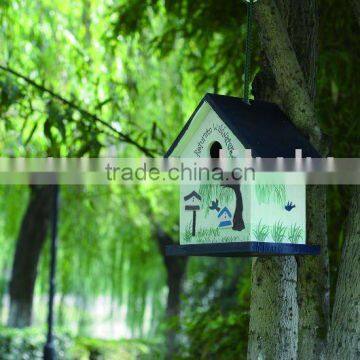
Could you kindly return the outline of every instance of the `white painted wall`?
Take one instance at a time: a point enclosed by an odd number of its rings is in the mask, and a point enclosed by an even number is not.
[[[305,243],[306,228],[305,185],[285,185],[285,194],[279,204],[274,198],[267,202],[261,201],[256,194],[255,185],[241,184],[241,190],[244,206],[243,217],[246,229],[239,231],[228,229],[218,229],[219,221],[216,211],[207,209],[211,204],[211,200],[216,200],[216,196],[206,201],[202,199],[201,210],[196,212],[196,225],[197,233],[195,237],[189,236],[193,217],[192,211],[184,211],[185,203],[183,198],[194,190],[200,193],[200,183],[191,183],[185,180],[181,183],[180,200],[180,243],[200,243],[246,241],[258,241],[259,226],[263,228],[265,236],[260,241],[271,242],[276,242],[275,231],[276,227],[283,235],[281,243],[289,243],[295,239],[290,236],[295,230],[302,235],[296,237],[296,243]],[[195,116],[187,131],[174,151],[173,156],[181,157],[186,162],[195,159],[210,158],[210,146],[216,141],[222,145],[222,155],[226,158],[245,158],[246,150],[239,140],[212,109],[208,104],[204,103]],[[219,201],[220,210],[226,205],[234,215],[235,205],[235,196],[233,195],[227,202]],[[296,205],[291,211],[286,211],[285,206],[288,201]],[[219,183],[213,183],[215,187],[219,187]],[[279,175],[280,180],[283,175]]]

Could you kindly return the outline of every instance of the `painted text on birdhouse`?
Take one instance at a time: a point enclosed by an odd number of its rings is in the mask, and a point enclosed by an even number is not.
[[[281,183],[248,183],[220,180],[206,183],[194,183],[184,182],[180,184],[180,244],[193,244],[247,242],[259,242],[289,244],[306,244],[306,190],[304,185]],[[294,158],[296,149],[301,149],[304,156],[318,157],[318,155],[311,145],[291,123],[276,105],[264,102],[253,101],[250,105],[237,98],[226,96],[207,94],[203,99],[165,156],[187,159],[219,158],[220,154],[226,158],[245,158],[247,149],[251,150],[251,156],[265,158]]]

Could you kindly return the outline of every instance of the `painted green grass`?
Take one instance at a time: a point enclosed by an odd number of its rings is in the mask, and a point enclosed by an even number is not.
[[[196,229],[196,235],[192,237],[192,223],[191,221],[186,224],[184,229],[181,233],[181,243],[184,244],[221,243],[237,242],[250,241],[250,235],[251,223],[245,222],[245,229],[241,231],[234,231],[231,227],[227,228],[217,228],[219,227],[210,228],[200,227]]]
[[[280,221],[278,221],[271,226],[262,224],[260,220],[253,232],[256,241],[262,242],[265,241],[269,234],[275,243],[283,243],[286,238],[291,243],[300,243],[304,235],[303,229],[299,226],[295,224],[288,228]],[[226,234],[226,229],[213,228],[209,229],[205,228],[197,229],[195,237],[192,236],[192,226],[190,222],[186,227],[183,236],[184,243],[223,243],[244,241],[243,237],[248,238],[249,234],[242,233],[241,236]]]
[[[273,202],[277,204],[282,206],[285,203],[286,199],[286,189],[285,185],[279,184],[281,185],[266,185],[259,184],[255,185],[255,191],[256,197],[260,205],[261,204],[268,204],[271,202]]]
[[[286,228],[281,221],[277,221],[271,228],[271,234],[272,238],[275,243],[282,243],[286,234]]]
[[[233,235],[234,236],[228,235],[225,236],[220,234],[219,236],[211,237],[203,237],[198,239],[200,240],[197,240],[197,243],[222,243],[237,242],[241,241],[237,236]]]
[[[288,230],[288,238],[291,243],[299,243],[303,238],[303,231],[301,227],[295,224],[291,226],[290,227]]]
[[[220,238],[221,234],[220,233],[220,229],[217,228],[213,229],[207,229],[203,228],[205,229],[199,229],[196,233],[196,237],[195,235],[196,242],[201,243],[218,242]]]
[[[239,236],[235,235],[227,234],[225,229],[214,228],[210,229],[205,228],[197,229],[195,237],[191,236],[191,224],[189,224],[185,230],[183,237],[184,243],[220,243],[237,242],[242,241]],[[232,229],[227,229],[230,230]]]
[[[240,242],[239,238],[236,236],[224,236],[226,237],[222,237],[220,242],[226,243],[233,242]]]
[[[185,230],[183,240],[184,238],[184,242],[190,242],[192,237],[192,224],[190,223],[186,226]]]
[[[261,219],[253,231],[253,233],[257,241],[265,241],[265,240],[269,233],[270,229],[268,225],[262,224],[261,223]]]

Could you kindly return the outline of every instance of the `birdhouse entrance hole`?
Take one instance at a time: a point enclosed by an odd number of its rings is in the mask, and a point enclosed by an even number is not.
[[[293,158],[296,149],[300,149],[304,157],[318,158],[320,155],[295,127],[278,106],[270,103],[253,100],[250,107],[242,98],[213,94],[206,94],[165,155],[165,158],[193,159],[194,160],[207,158],[207,178],[197,178],[195,183],[183,181],[179,184],[180,195],[179,200],[180,221],[179,234],[180,243],[166,246],[166,255],[171,256],[226,256],[230,257],[247,256],[314,255],[320,254],[320,246],[306,243],[306,184],[287,183],[287,173],[282,174],[277,171],[260,170],[249,184],[238,176],[238,169],[232,166],[234,160],[239,160],[236,165],[244,166],[250,158]],[[293,175],[301,177],[304,172],[296,170]],[[273,183],[274,178],[279,182]],[[240,170],[249,170],[245,167]]]
[[[217,141],[216,141],[214,142],[213,142],[210,148],[210,157],[213,158],[219,158],[220,156],[220,151],[222,148],[221,144]]]

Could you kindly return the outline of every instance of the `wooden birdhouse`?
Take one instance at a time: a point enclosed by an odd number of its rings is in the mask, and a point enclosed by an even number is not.
[[[285,183],[265,184],[255,182],[251,184],[243,184],[241,180],[233,182],[222,181],[191,183],[184,181],[180,184],[180,244],[167,247],[167,255],[251,256],[297,254],[315,254],[319,252],[319,247],[306,245],[306,189],[304,184],[289,184]],[[250,153],[253,158],[294,158],[296,150],[301,151],[303,157],[320,157],[316,151],[276,105],[260,101],[252,101],[249,105],[239,98],[212,94],[206,94],[164,157],[185,159],[201,159],[234,158],[245,159]]]

